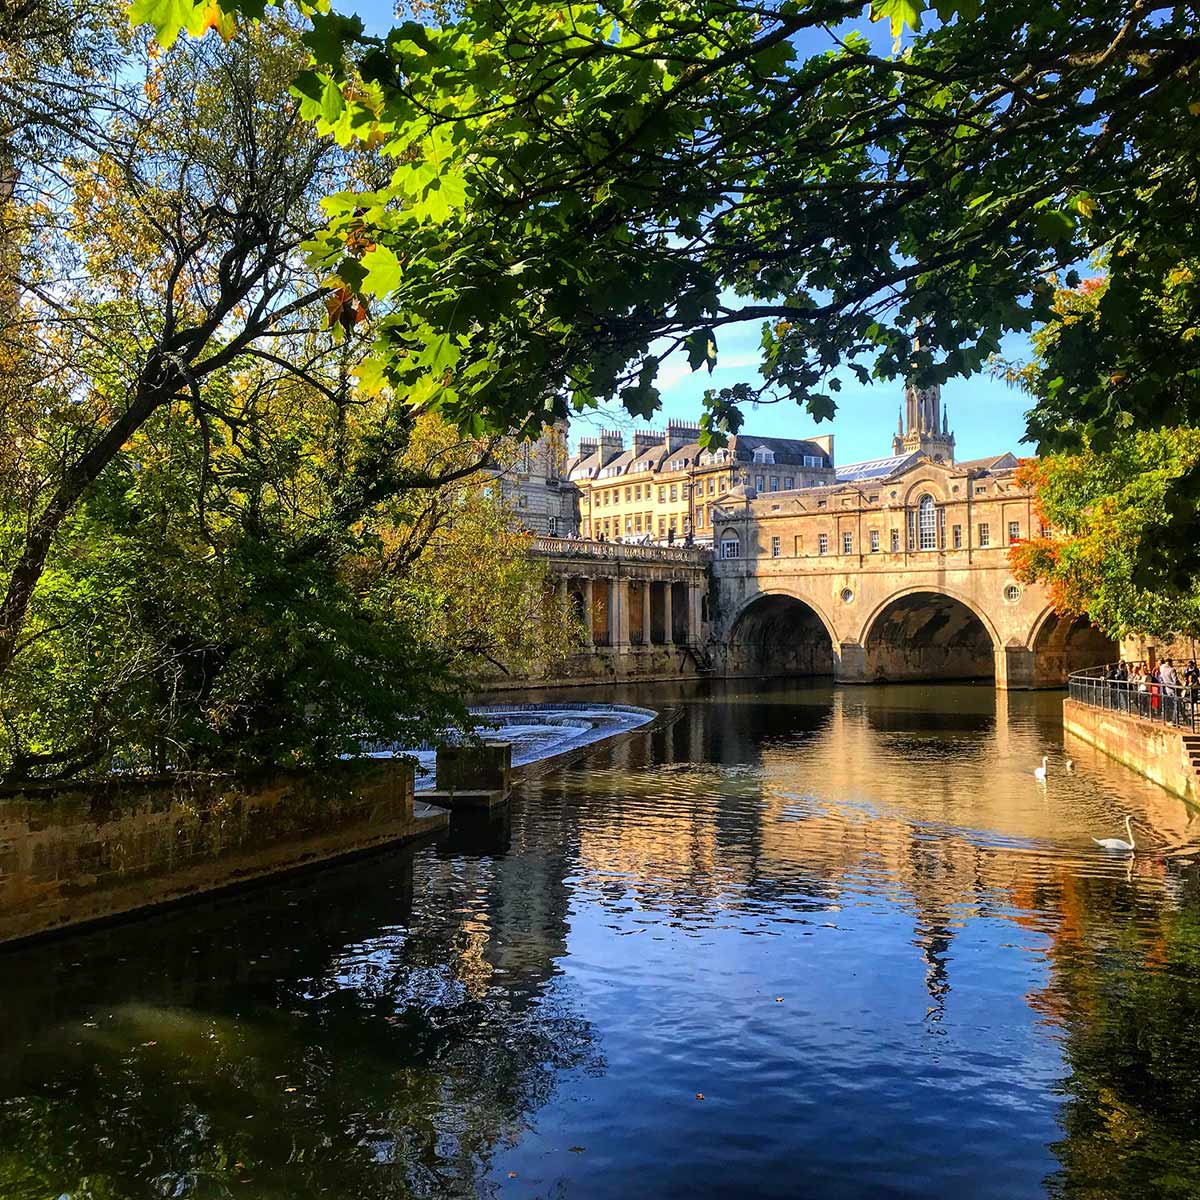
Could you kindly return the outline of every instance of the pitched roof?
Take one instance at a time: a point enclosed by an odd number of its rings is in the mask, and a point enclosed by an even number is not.
[[[842,465],[834,470],[836,482],[841,483],[883,478],[898,472],[908,466],[920,455],[916,452]]]
[[[1017,466],[1017,459],[1009,450],[1000,454],[972,460],[958,461],[954,463],[954,467],[966,470],[990,470],[1005,469]]]

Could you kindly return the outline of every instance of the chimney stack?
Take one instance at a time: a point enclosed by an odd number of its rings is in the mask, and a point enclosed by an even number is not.
[[[673,451],[691,443],[697,442],[701,431],[699,425],[677,420],[669,420],[667,426],[667,447],[669,451]]]
[[[664,445],[666,438],[664,433],[659,430],[634,431],[633,438],[633,449],[636,455],[640,456],[655,447]]]

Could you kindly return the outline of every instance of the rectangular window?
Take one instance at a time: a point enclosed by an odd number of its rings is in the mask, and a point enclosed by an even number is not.
[[[825,532],[818,535],[818,555],[826,555],[828,552],[828,536]]]
[[[658,499],[659,503],[664,503],[666,499],[666,490],[665,486],[659,486],[658,491]]]
[[[634,486],[634,499],[640,501],[641,497],[641,485],[639,484]]]
[[[849,532],[844,532],[842,536],[842,553],[848,555],[853,553],[853,535]]]
[[[728,485],[728,477],[722,476],[719,480],[719,490],[722,494],[726,492]]]
[[[819,509],[823,509],[827,507],[827,500],[823,499],[817,501],[817,506]]]
[[[1039,535],[1043,540],[1051,537],[1051,527],[1043,523],[1039,524]]]
[[[798,557],[802,555],[803,551],[803,539],[802,535],[795,535],[794,540],[794,554]]]
[[[781,556],[781,538],[778,536],[772,536],[771,543],[771,556],[777,558]]]
[[[666,521],[665,517],[659,517],[658,522],[658,531],[660,536],[665,534],[666,530]]]
[[[756,491],[761,492],[765,491],[765,477],[762,475],[755,475],[755,485]]]
[[[687,501],[690,497],[690,485],[682,485],[681,496],[682,500]]]
[[[697,528],[703,528],[705,523],[705,508],[702,506],[697,509],[697,515],[696,520]]]
[[[633,532],[632,523],[632,517],[626,515],[625,522],[625,530],[626,534],[630,534]]]
[[[779,490],[779,477],[773,476],[770,479],[770,491],[775,492]]]
[[[975,495],[986,495],[986,486],[982,485],[977,485],[975,488]]]
[[[870,549],[872,553],[880,551],[880,534],[878,530],[870,530]]]
[[[670,485],[670,498],[671,502],[676,502],[678,499],[678,489],[676,485]]]
[[[715,489],[715,479],[710,476],[707,482],[707,494],[710,496],[714,495]]]
[[[1010,544],[1014,543],[1020,540],[1020,529],[1019,522],[1011,520],[1008,524],[1008,539]]]
[[[978,527],[978,545],[982,548],[987,548],[990,544],[990,531],[988,523],[980,523]]]
[[[642,518],[641,514],[637,514],[634,519],[634,525],[635,531],[640,533],[642,530]]]
[[[900,553],[900,534],[898,530],[894,528],[890,532],[890,548],[892,553]]]
[[[691,519],[689,515],[684,515],[683,520],[683,530],[686,532],[690,531],[691,525]]]
[[[785,476],[783,482],[784,490],[792,490],[796,484],[793,476]]]
[[[722,559],[734,559],[739,557],[740,552],[739,541],[735,538],[730,538],[721,541],[721,555]]]
[[[962,548],[962,527],[959,523],[952,526],[952,542],[954,550]]]
[[[625,499],[628,503],[632,498],[632,489],[630,486],[626,486],[625,491]]]

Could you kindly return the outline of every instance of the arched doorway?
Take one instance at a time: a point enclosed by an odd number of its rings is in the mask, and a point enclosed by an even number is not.
[[[995,675],[995,647],[992,636],[980,618],[963,602],[941,593],[919,592],[903,596],[887,604],[874,618],[864,640],[866,680],[871,682],[946,679],[992,679]]]
[[[758,597],[738,617],[731,631],[729,643],[729,673],[739,675],[790,675],[818,676],[834,674],[834,654],[832,640],[821,617],[806,603],[788,595],[772,594]]]
[[[1065,687],[1070,672],[1113,662],[1120,656],[1117,643],[1092,625],[1084,615],[1074,618],[1060,616],[1052,612],[1043,621],[1035,637],[1033,646],[1035,687]]]

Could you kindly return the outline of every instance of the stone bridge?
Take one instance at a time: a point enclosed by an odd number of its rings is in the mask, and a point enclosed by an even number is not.
[[[1054,612],[1043,589],[1016,583],[1008,566],[1007,547],[997,548],[833,557],[815,564],[811,558],[755,557],[721,560],[714,565],[717,602],[712,634],[718,670],[727,675],[789,674],[830,675],[845,683],[915,680],[992,678],[999,689],[1062,687],[1070,670],[1115,660],[1117,646],[1083,620],[1063,621]]]
[[[843,683],[948,679],[994,679],[996,687],[1015,689],[1062,687],[1069,671],[1116,659],[1118,647],[1086,622],[1059,619],[1041,587],[1018,584],[1010,572],[1007,545],[855,554],[787,555],[772,519],[748,512],[742,521],[727,513],[725,534],[738,530],[738,556],[715,558],[709,549],[535,537],[532,552],[547,559],[562,603],[574,605],[590,634],[589,646],[566,669],[576,679],[666,679],[712,673],[736,677],[774,675],[831,676]]]

